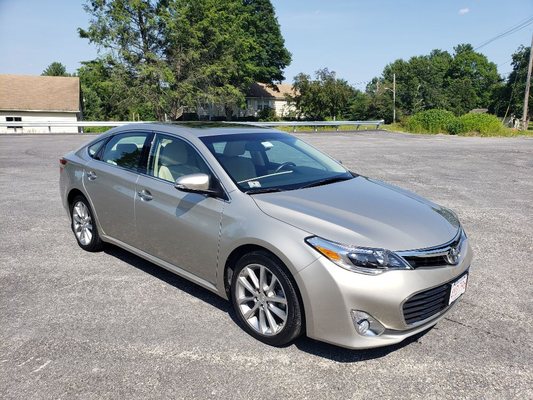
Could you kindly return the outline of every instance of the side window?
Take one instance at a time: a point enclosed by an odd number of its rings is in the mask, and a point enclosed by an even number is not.
[[[139,164],[144,143],[146,141],[147,133],[130,133],[117,135],[110,139],[106,145],[102,155],[101,160],[107,163],[129,169],[137,170]]]
[[[195,149],[185,141],[174,137],[162,135],[156,135],[156,139],[154,142],[150,156],[148,173],[153,176],[172,182],[184,175],[199,173],[205,173],[211,175],[210,170]]]
[[[88,147],[88,152],[90,157],[93,158],[97,159],[96,155],[102,146],[105,141],[106,140],[102,140],[95,143]]]

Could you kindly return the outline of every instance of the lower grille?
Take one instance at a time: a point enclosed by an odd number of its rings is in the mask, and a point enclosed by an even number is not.
[[[451,282],[442,285],[419,293],[408,299],[403,306],[403,313],[406,324],[410,325],[427,319],[439,313],[448,307],[448,301],[452,283],[463,277],[467,272]]]

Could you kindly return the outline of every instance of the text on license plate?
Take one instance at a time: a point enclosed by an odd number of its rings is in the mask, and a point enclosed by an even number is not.
[[[460,297],[466,291],[468,276],[468,274],[465,274],[465,275],[451,285],[451,288],[449,300],[448,304],[450,304]]]

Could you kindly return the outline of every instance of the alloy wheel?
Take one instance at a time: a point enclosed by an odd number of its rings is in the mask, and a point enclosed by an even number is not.
[[[267,336],[273,336],[279,333],[284,327],[287,321],[287,297],[278,277],[268,268],[263,265],[257,264],[249,264],[241,270],[237,279],[235,292],[238,309],[244,319],[257,333]]]
[[[77,201],[72,210],[72,216],[74,232],[78,240],[82,245],[86,246],[90,244],[92,240],[93,236],[93,225],[91,216],[88,208],[86,204],[81,201]]]

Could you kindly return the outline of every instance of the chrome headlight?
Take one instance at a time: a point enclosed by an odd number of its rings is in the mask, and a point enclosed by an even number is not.
[[[391,269],[396,270],[409,270],[413,269],[411,265],[401,257],[393,252],[385,249],[348,246],[323,239],[315,236],[306,239],[306,242],[324,256],[339,266],[345,269],[356,272],[375,275]]]

